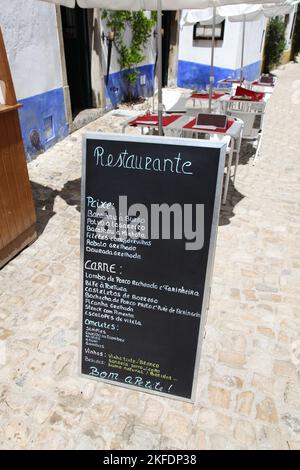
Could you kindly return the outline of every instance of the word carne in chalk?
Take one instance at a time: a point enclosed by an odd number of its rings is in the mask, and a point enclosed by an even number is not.
[[[89,270],[105,272],[115,274],[116,272],[116,264],[110,264],[103,262],[97,262],[90,260],[86,260],[85,265],[85,269]]]

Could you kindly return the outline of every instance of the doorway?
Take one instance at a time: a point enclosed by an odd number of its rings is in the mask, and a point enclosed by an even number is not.
[[[164,87],[176,84],[177,56],[178,32],[178,23],[177,21],[178,15],[177,11],[168,11],[164,10],[162,16],[162,27],[163,31],[162,50],[162,86]]]
[[[91,62],[90,45],[88,23],[88,10],[79,8],[77,4],[74,8],[61,7],[62,31],[63,31],[64,47],[67,76],[70,94],[71,104],[73,119],[83,110],[92,107],[91,67]]]

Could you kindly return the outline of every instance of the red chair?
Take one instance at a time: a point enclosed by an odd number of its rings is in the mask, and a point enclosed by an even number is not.
[[[262,101],[265,95],[263,94],[265,93],[257,92],[253,91],[240,86],[237,87],[234,97],[250,97],[251,99],[251,101]]]

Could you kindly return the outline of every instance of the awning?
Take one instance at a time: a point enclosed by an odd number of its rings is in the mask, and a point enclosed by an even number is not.
[[[263,4],[263,2],[258,2],[255,4],[242,3],[238,5],[231,5],[229,4],[217,7],[216,12],[216,23],[219,23],[225,19],[229,19],[229,21],[237,22],[248,21],[255,21],[262,13],[265,17],[269,17],[283,15],[290,13],[294,10],[294,7],[300,0],[287,0],[279,2],[268,2],[267,4]],[[208,8],[204,10],[200,9],[187,11],[181,21],[181,25],[188,24],[194,24],[199,21],[203,24],[211,24],[213,19],[213,8]]]
[[[242,2],[250,5],[263,4],[271,4],[269,0],[249,0],[245,3],[245,0],[162,0],[162,10],[175,10],[192,9],[197,10],[212,7],[220,7],[226,5],[240,5]],[[112,3],[111,0],[77,0],[78,5],[83,8],[98,8],[112,10],[157,10],[157,0],[116,0]],[[41,0],[51,3],[65,6],[73,8],[75,5],[75,0]],[[275,0],[271,2],[277,4],[282,3],[282,0]]]

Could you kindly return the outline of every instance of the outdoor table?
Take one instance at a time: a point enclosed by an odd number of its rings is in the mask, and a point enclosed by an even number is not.
[[[259,93],[239,87],[238,87],[235,95],[231,97],[227,103],[226,114],[233,117],[241,119],[244,123],[243,134],[243,139],[249,140],[257,142],[257,146],[254,160],[255,161],[260,152],[261,142],[263,130],[263,123],[266,105],[265,93]]]
[[[259,80],[256,80],[250,83],[250,89],[253,91],[257,92],[261,92],[265,93],[266,97],[266,99],[270,98],[270,97],[272,94],[273,93],[275,84],[265,83],[260,82]]]
[[[163,127],[165,136],[182,137],[195,137],[199,138],[200,134],[208,135],[212,141],[215,140],[219,141],[222,140],[227,143],[228,155],[228,163],[223,195],[223,203],[225,203],[227,197],[232,161],[235,155],[234,182],[236,177],[239,160],[243,126],[243,122],[238,119],[229,118],[227,124],[226,128],[218,128],[211,126],[196,126],[196,118],[187,114],[183,115],[178,114],[176,115],[163,116]],[[153,129],[158,130],[158,115],[148,114],[136,117],[125,122],[122,127],[123,134],[127,127],[140,127],[143,133],[144,128]]]
[[[249,101],[259,101],[263,100],[264,96],[264,93],[262,92],[257,92],[253,91],[239,85],[235,91],[235,96],[234,94],[233,98],[239,98],[243,97],[245,99],[252,99]]]
[[[159,121],[158,114],[151,114],[149,113],[132,118],[124,122],[122,126],[122,131],[124,134],[127,126],[136,127],[141,127],[142,133],[143,135],[144,128],[151,128],[158,129],[159,124],[158,121]],[[162,124],[163,128],[171,125],[175,121],[182,117],[182,114],[171,114],[169,115],[164,115],[162,119]]]
[[[235,95],[230,97],[230,100],[233,101],[238,101],[255,102],[259,102],[264,100],[265,94],[263,93],[259,93],[260,96],[239,95]]]
[[[251,112],[255,107],[254,103],[260,103],[265,101],[265,93],[261,92],[257,92],[238,86],[236,90],[234,95],[229,97],[227,101],[227,110],[229,102],[236,102],[235,109],[239,109],[244,111]]]
[[[198,92],[193,92],[190,96],[193,106],[191,107],[186,107],[186,112],[191,115],[196,116],[196,114],[199,110],[208,109],[209,105],[209,93],[203,92],[204,93]],[[212,103],[214,112],[224,114],[224,101],[228,100],[230,96],[229,91],[228,93],[221,91],[223,92],[214,91],[212,95]],[[197,102],[199,102],[201,106],[197,107]]]
[[[265,101],[265,95],[263,92],[262,96],[257,97],[253,96],[254,97],[239,95],[235,95],[230,97],[228,101],[240,102],[245,104],[246,103],[256,103]]]
[[[270,88],[274,88],[275,84],[276,83],[272,83],[262,82],[260,80],[256,80],[251,82],[251,85],[255,85],[262,86],[269,88],[270,86]]]
[[[183,126],[182,130],[187,138],[190,134],[194,135],[194,133],[198,134],[204,134],[209,135],[211,141],[222,140],[226,142],[229,150],[228,157],[227,169],[222,202],[225,204],[227,197],[230,176],[231,174],[231,168],[233,156],[235,156],[235,162],[233,183],[235,182],[239,160],[240,151],[243,127],[243,122],[238,119],[228,118],[226,128],[217,128],[213,126],[197,126],[196,124],[197,118],[192,118]]]
[[[223,79],[218,81],[218,83],[222,84],[231,85],[236,84],[240,84],[240,79],[236,79],[226,78],[228,79]]]
[[[236,79],[226,78],[228,79],[223,79],[218,81],[218,86],[220,86],[223,88],[228,88],[229,91],[234,90],[241,84],[240,79]]]

